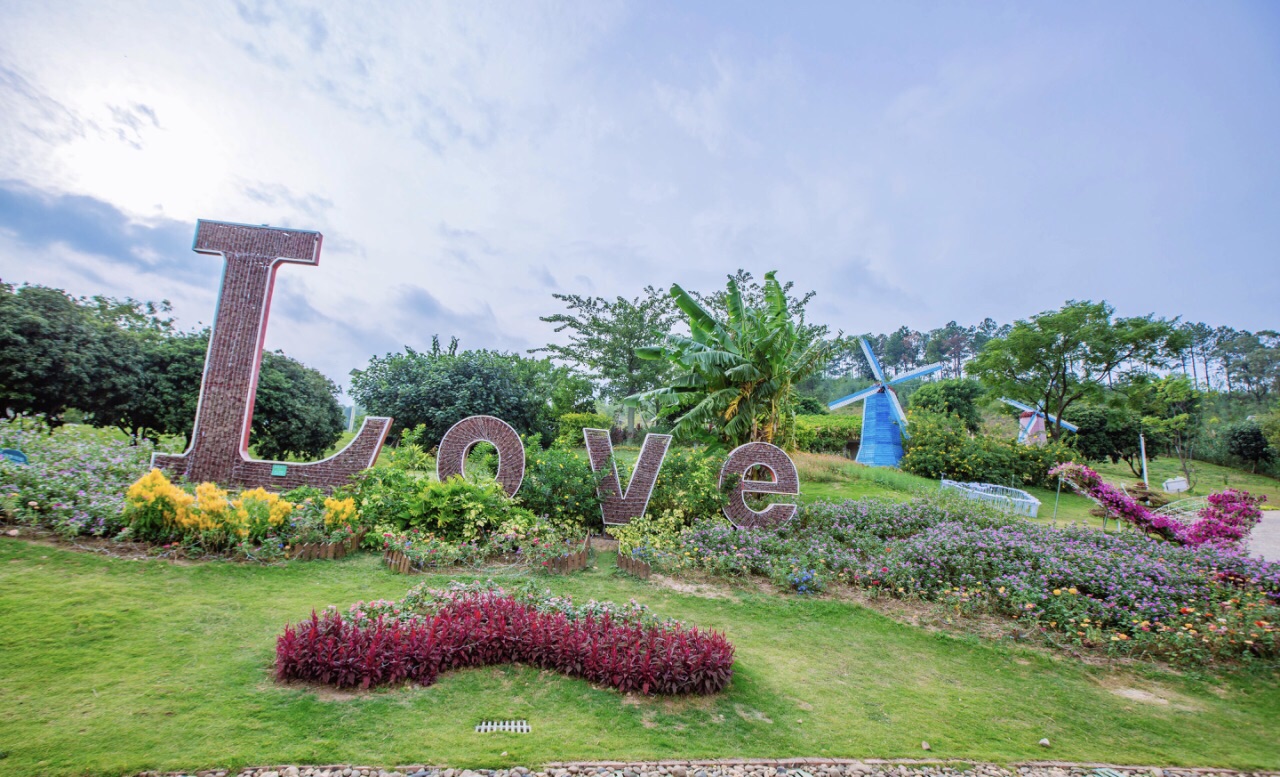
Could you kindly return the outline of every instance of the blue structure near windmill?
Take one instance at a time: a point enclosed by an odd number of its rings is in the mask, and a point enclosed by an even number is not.
[[[924,366],[887,380],[878,361],[865,338],[858,339],[877,382],[871,387],[831,402],[828,407],[833,410],[860,400],[865,400],[860,448],[855,461],[870,466],[897,467],[903,456],[902,440],[909,437],[905,413],[891,386],[935,373],[945,367],[940,363]]]

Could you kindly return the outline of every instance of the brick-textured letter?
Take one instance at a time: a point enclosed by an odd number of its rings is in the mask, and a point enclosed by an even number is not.
[[[482,415],[469,417],[458,422],[446,432],[439,445],[437,456],[437,475],[439,480],[443,481],[452,476],[464,474],[465,460],[472,449],[481,442],[489,442],[497,448],[498,460],[496,478],[508,497],[514,497],[521,487],[525,468],[525,452],[523,444],[515,430],[505,422],[493,416]]]
[[[608,466],[611,471],[599,481],[598,488],[603,518],[605,525],[624,525],[635,519],[643,516],[672,438],[670,434],[646,434],[641,452],[624,496],[621,487],[617,467],[613,460],[613,450],[608,430],[584,428],[584,437],[592,471],[598,473]]]
[[[317,266],[322,242],[321,233],[200,220],[197,227],[193,251],[225,257],[223,279],[203,375],[196,418],[188,451],[180,455],[154,454],[151,464],[194,482],[211,481],[225,485],[260,486],[283,490],[307,484],[328,490],[347,482],[350,476],[374,464],[391,423],[390,418],[366,418],[357,437],[338,454],[318,462],[286,464],[249,459],[248,447],[262,352],[276,270],[284,262]]]
[[[799,480],[797,470],[793,462],[783,450],[769,443],[753,442],[738,447],[730,453],[721,469],[720,484],[723,489],[726,476],[731,474],[740,476],[740,480],[730,494],[724,513],[733,524],[741,528],[750,528],[776,526],[792,518],[798,509],[795,504],[772,504],[762,511],[754,511],[745,502],[745,493],[758,493],[794,495],[799,493]],[[747,480],[745,474],[756,466],[765,467],[773,473],[774,481]]]

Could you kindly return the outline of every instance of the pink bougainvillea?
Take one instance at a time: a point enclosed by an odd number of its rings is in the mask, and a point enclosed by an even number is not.
[[[1262,513],[1259,505],[1266,500],[1266,496],[1252,496],[1248,492],[1235,489],[1228,489],[1207,496],[1208,505],[1199,512],[1199,520],[1188,529],[1185,538],[1186,544],[1193,545],[1209,544],[1221,547],[1234,547],[1240,545],[1254,527],[1260,522]]]
[[[1066,462],[1049,471],[1050,476],[1061,476],[1070,487],[1098,503],[1109,514],[1144,531],[1184,545],[1195,546],[1209,544],[1225,548],[1238,547],[1261,518],[1259,506],[1266,496],[1255,497],[1242,490],[1230,489],[1207,496],[1208,504],[1199,514],[1199,520],[1189,526],[1170,516],[1151,511],[1119,489],[1104,482],[1099,474],[1086,466],[1073,462]]]

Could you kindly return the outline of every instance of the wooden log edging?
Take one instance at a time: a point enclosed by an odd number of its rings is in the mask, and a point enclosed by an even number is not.
[[[649,579],[652,569],[650,564],[619,551],[617,558],[617,565],[619,569],[645,580]]]
[[[340,542],[330,543],[309,543],[292,546],[289,555],[289,559],[308,560],[314,560],[318,559],[335,560],[343,558],[357,549],[367,531],[363,529]]]
[[[590,546],[588,542],[585,542],[580,550],[552,560],[544,567],[547,571],[558,574],[564,574],[585,569],[588,563]]]

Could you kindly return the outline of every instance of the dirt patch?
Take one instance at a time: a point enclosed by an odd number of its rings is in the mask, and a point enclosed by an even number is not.
[[[1168,699],[1147,691],[1135,688],[1122,687],[1110,689],[1112,693],[1127,699],[1147,704],[1166,706],[1170,703]]]
[[[1096,679],[1097,683],[1110,692],[1122,698],[1142,704],[1155,706],[1168,707],[1181,712],[1202,712],[1205,708],[1201,702],[1182,695],[1173,690],[1155,683],[1144,681],[1131,675],[1111,674]]]
[[[650,582],[660,586],[680,593],[713,599],[727,599],[732,598],[730,591],[724,588],[704,583],[691,582],[677,579],[654,573],[649,579]]]
[[[750,722],[761,722],[769,724],[774,722],[763,713],[764,712],[739,704],[735,704],[735,713],[744,720]]]

